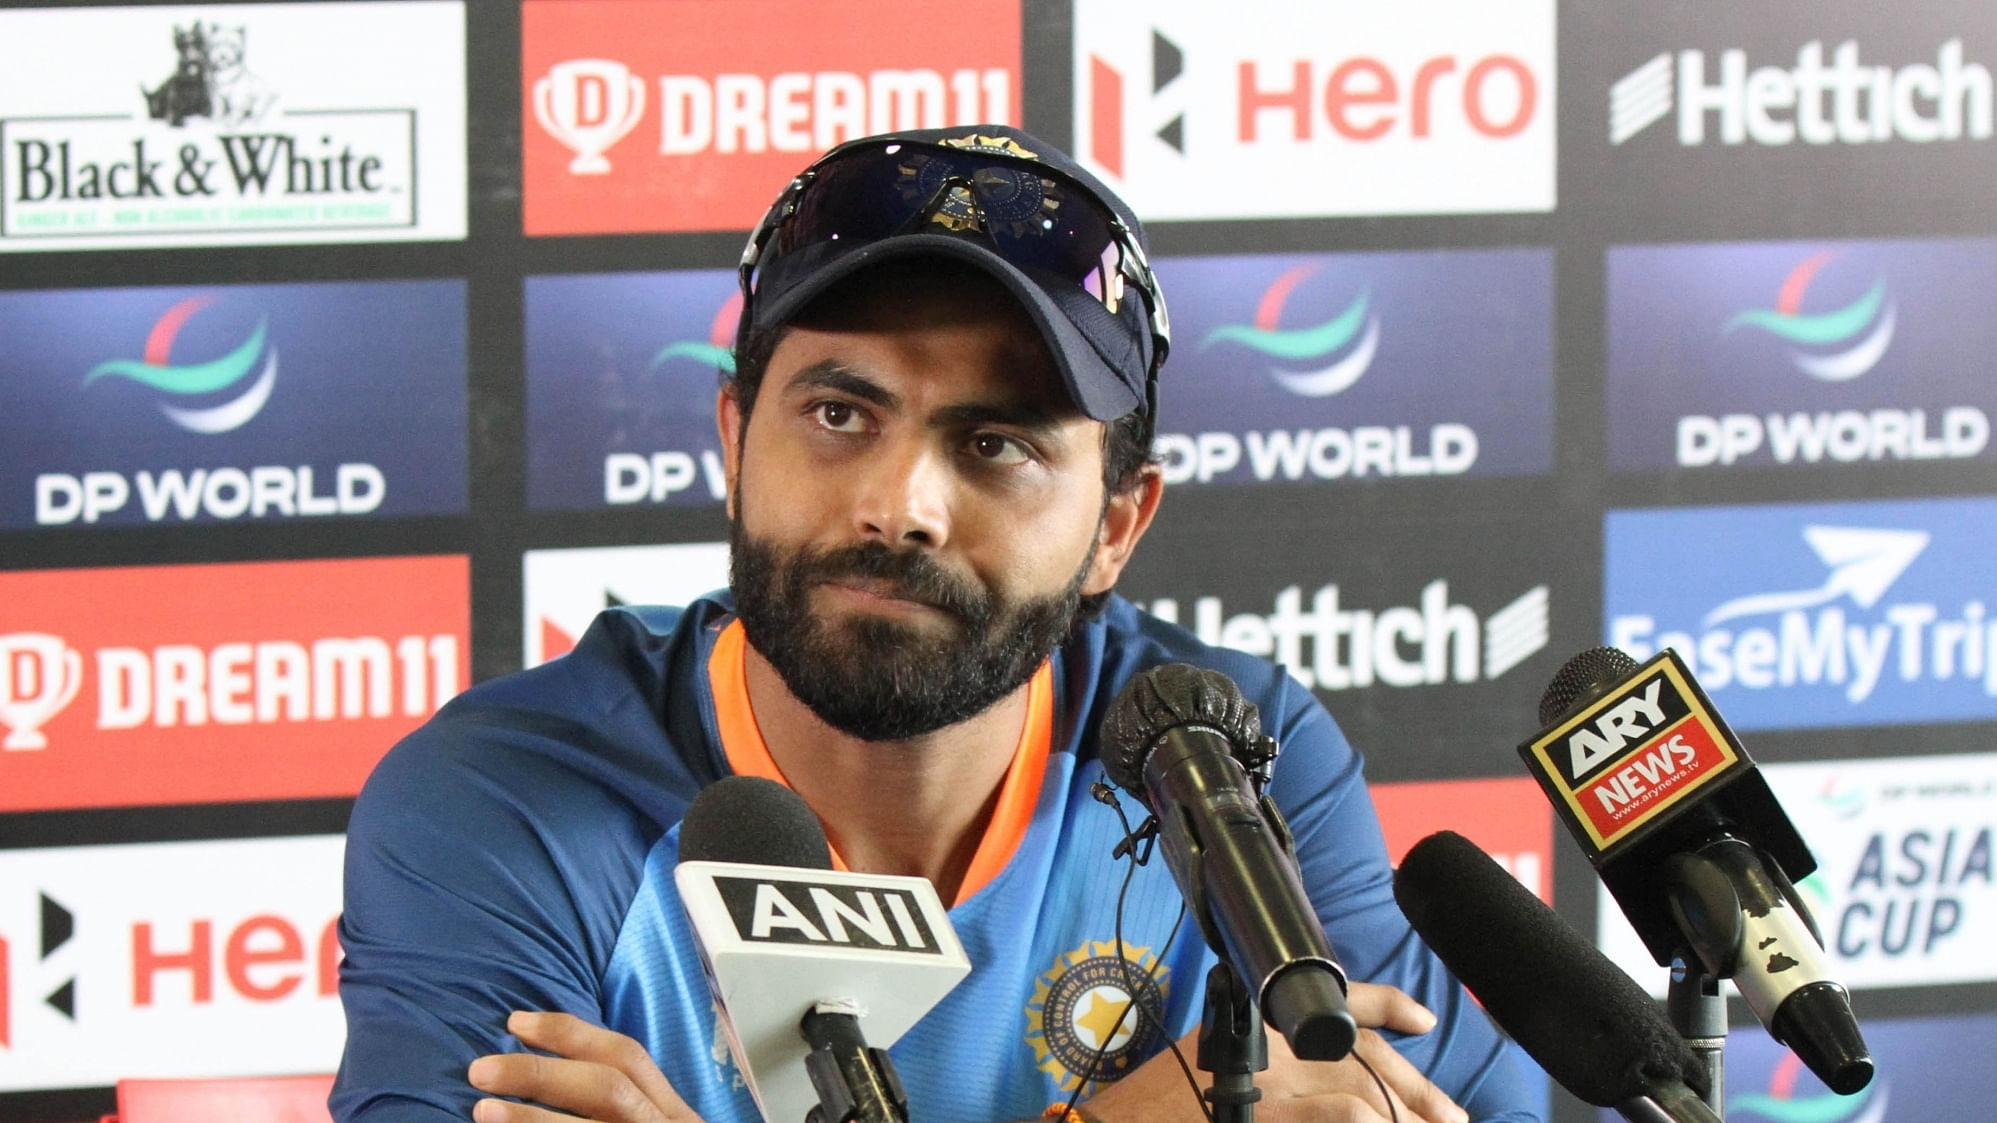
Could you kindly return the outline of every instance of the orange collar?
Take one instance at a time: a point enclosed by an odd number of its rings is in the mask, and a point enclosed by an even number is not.
[[[1043,663],[1028,682],[1028,713],[990,821],[952,906],[966,901],[1003,871],[1030,825],[1052,744],[1052,676],[1050,663]],[[730,621],[717,637],[707,667],[722,748],[733,774],[762,777],[790,786],[771,755],[753,714],[746,683],[746,636],[739,619]],[[835,850],[833,857],[836,868],[848,868]]]

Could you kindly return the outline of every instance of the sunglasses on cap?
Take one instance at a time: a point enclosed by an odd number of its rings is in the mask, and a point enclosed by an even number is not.
[[[767,277],[782,271],[777,263],[793,258],[797,276],[777,287],[788,288],[836,257],[865,246],[907,235],[951,235],[976,241],[1045,290],[1084,293],[1113,317],[1067,317],[1086,334],[1113,321],[1126,338],[1131,326],[1121,318],[1132,295],[1141,300],[1151,339],[1148,383],[1169,346],[1169,319],[1156,279],[1132,229],[1090,186],[1044,161],[1008,137],[974,135],[937,142],[889,136],[864,138],[837,146],[791,181],[752,233],[738,267],[744,302],[741,338],[746,338],[762,296]]]

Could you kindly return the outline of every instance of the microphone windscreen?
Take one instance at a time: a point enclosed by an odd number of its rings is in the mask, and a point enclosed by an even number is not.
[[[1099,728],[1099,755],[1110,782],[1130,792],[1143,790],[1143,767],[1160,736],[1174,727],[1199,724],[1219,731],[1236,750],[1254,740],[1261,732],[1258,707],[1244,699],[1238,686],[1223,672],[1181,664],[1165,664],[1145,671],[1132,678],[1112,702]]]
[[[727,776],[702,791],[691,803],[680,823],[679,861],[711,861],[824,869],[832,869],[830,848],[821,823],[803,799],[785,785],[760,777]]]
[[[1415,929],[1493,1017],[1552,1077],[1578,1097],[1596,1106],[1613,1107],[1659,1086],[1681,1082],[1703,1095],[1709,1086],[1704,1067],[1658,1009],[1654,999],[1478,847],[1454,832],[1440,832],[1421,841],[1407,854],[1395,875],[1395,898]]]
[[[1616,647],[1597,647],[1578,653],[1564,664],[1542,694],[1537,713],[1542,726],[1550,726],[1594,699],[1636,670],[1639,665],[1633,657]]]

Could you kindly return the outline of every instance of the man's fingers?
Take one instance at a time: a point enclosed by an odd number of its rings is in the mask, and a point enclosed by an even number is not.
[[[647,1112],[635,1087],[624,1074],[603,1064],[527,1053],[490,1055],[474,1061],[467,1073],[473,1087],[495,1096],[515,1097],[573,1113],[580,1118],[628,1123],[648,1123],[665,1118],[659,1112]]]
[[[1401,1116],[1405,1121],[1410,1111],[1427,1123],[1468,1123],[1469,1115],[1395,1049],[1376,1034],[1362,1033],[1356,1051],[1372,1068],[1397,1103],[1405,1106]]]
[[[658,1109],[659,1117],[670,1120],[697,1119],[670,1085],[643,1046],[634,1039],[566,1013],[518,1011],[509,1016],[507,1028],[527,1046],[553,1053],[562,1058],[606,1066],[622,1075],[643,1099]],[[559,1106],[568,1106],[539,1096],[532,1098]]]
[[[554,1112],[531,1104],[514,1103],[497,1099],[482,1099],[475,1104],[472,1116],[474,1123],[574,1123],[578,1117]]]
[[[1434,1014],[1410,996],[1392,986],[1354,982],[1349,985],[1348,1005],[1360,1027],[1388,1029],[1409,1034],[1426,1033],[1435,1026],[1437,1020]]]

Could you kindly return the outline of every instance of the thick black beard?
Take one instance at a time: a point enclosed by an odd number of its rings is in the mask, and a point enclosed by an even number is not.
[[[830,727],[861,740],[877,742],[916,738],[974,717],[1025,684],[1068,633],[1077,612],[1089,558],[1059,594],[1015,601],[955,577],[922,550],[897,552],[878,542],[829,551],[802,548],[788,553],[747,533],[737,518],[731,528],[731,587],[747,639],[771,664],[790,691]],[[895,595],[935,607],[958,622],[957,635],[945,639],[885,618],[861,618],[834,626],[812,614],[808,597],[818,583],[846,576],[888,583]]]

